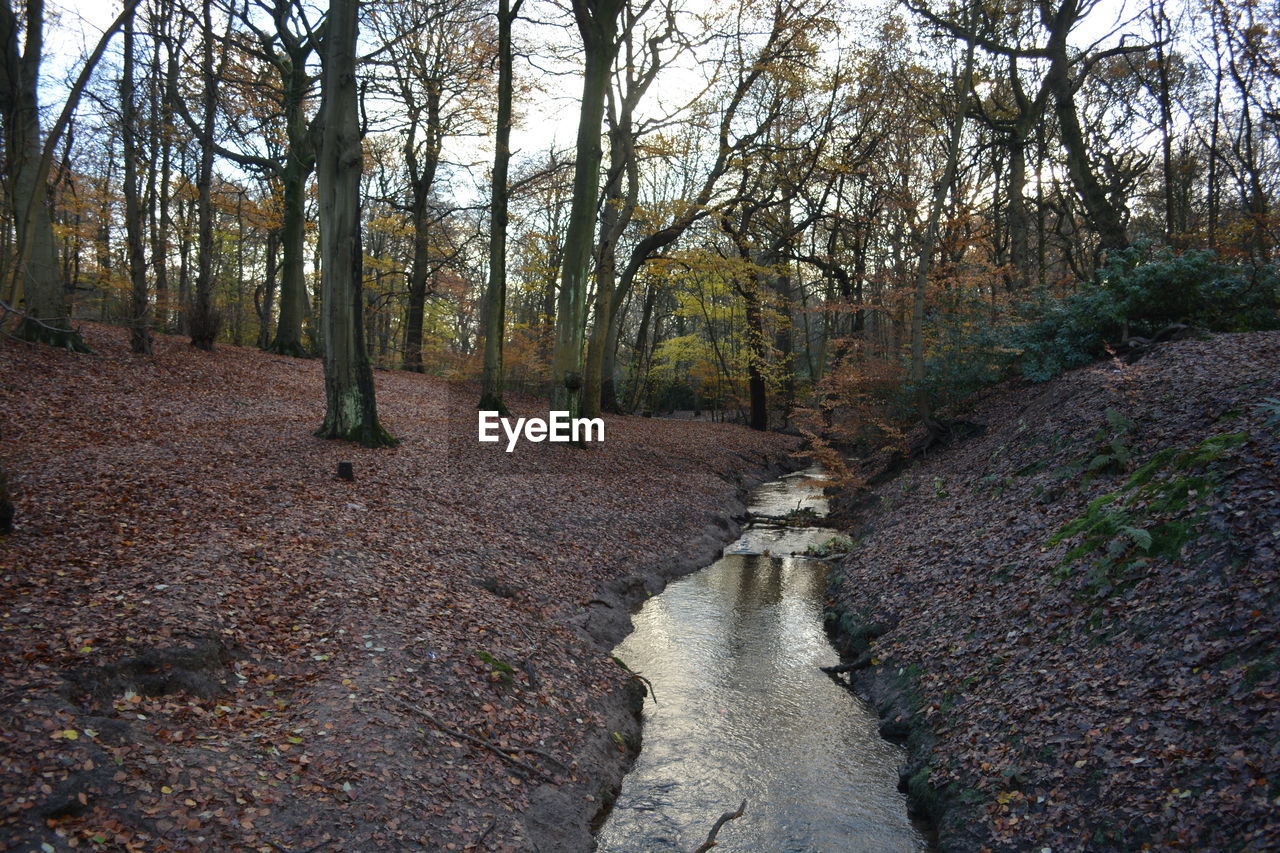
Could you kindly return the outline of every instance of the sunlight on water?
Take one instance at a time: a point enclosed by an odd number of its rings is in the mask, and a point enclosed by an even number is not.
[[[718,816],[747,799],[746,813],[720,830],[717,851],[916,851],[926,846],[908,818],[904,798],[895,788],[902,750],[880,739],[874,714],[817,668],[839,662],[822,629],[822,605],[827,566],[819,561],[786,555],[827,540],[834,532],[819,528],[763,528],[748,529],[717,563],[675,583],[645,605],[635,618],[635,630],[614,653],[653,683],[657,701],[646,700],[643,749],[599,838],[600,850],[621,853],[695,850]],[[779,517],[799,504],[826,512],[820,489],[806,477],[794,477],[758,490],[750,508],[755,513]]]
[[[775,481],[761,485],[752,492],[748,505],[749,514],[756,517],[782,517],[795,510],[810,510],[817,516],[824,516],[828,510],[828,502],[823,492],[823,472],[815,467],[804,471],[796,472]]]

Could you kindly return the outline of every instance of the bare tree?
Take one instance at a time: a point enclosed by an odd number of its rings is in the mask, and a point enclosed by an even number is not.
[[[317,436],[357,441],[367,447],[392,446],[396,441],[382,428],[377,417],[373,377],[365,343],[362,290],[363,270],[362,224],[360,214],[360,183],[363,166],[362,141],[356,73],[356,52],[359,0],[331,0],[324,43],[322,75],[321,131],[317,165],[320,225],[322,328],[327,413]]]
[[[47,183],[54,150],[77,106],[92,73],[115,32],[131,17],[138,0],[129,0],[83,64],[57,119],[41,145],[39,119],[39,71],[43,56],[44,0],[29,0],[26,5],[24,47],[18,48],[19,20],[11,0],[0,4],[0,118],[3,122],[5,145],[5,173],[18,245],[8,295],[11,305],[23,299],[26,311],[17,333],[19,337],[80,351],[88,351],[79,334],[71,329],[65,286],[57,266]]]
[[[143,216],[139,196],[137,168],[137,114],[134,85],[134,16],[130,15],[124,26],[122,73],[120,83],[121,119],[121,132],[123,139],[125,218],[128,265],[131,285],[130,347],[135,354],[150,354],[152,347],[150,324],[151,316],[148,300],[147,268],[143,243]]]
[[[602,155],[601,135],[606,93],[613,61],[618,50],[617,27],[624,0],[573,0],[574,15],[583,43],[585,64],[583,89],[577,137],[573,197],[565,240],[560,292],[557,305],[555,347],[553,352],[551,402],[553,409],[570,411],[570,417],[579,417],[581,409],[582,372],[588,278],[595,225]]]
[[[500,0],[497,14],[498,32],[498,99],[494,140],[494,163],[491,181],[491,204],[489,230],[489,276],[485,304],[485,345],[482,378],[482,390],[479,408],[507,413],[503,397],[503,356],[506,321],[506,277],[509,186],[510,139],[512,120],[513,74],[512,27],[523,1]]]

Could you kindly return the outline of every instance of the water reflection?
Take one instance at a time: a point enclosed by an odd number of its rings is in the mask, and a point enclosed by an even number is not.
[[[835,531],[825,528],[761,525],[748,527],[736,541],[724,549],[724,554],[778,556],[783,556],[803,554],[809,549],[819,547],[836,535]]]
[[[746,815],[721,829],[718,851],[914,851],[926,846],[907,818],[904,800],[895,788],[902,751],[878,737],[874,714],[817,669],[838,662],[822,630],[821,607],[827,567],[819,561],[784,555],[830,537],[831,530],[764,530],[749,530],[717,563],[668,587],[662,594],[647,602],[635,619],[635,630],[614,652],[653,683],[658,702],[646,701],[644,747],[599,838],[599,849],[616,853],[694,850],[717,817],[747,799]],[[751,507],[787,505],[812,495],[812,486],[794,477],[785,490],[773,489]]]
[[[758,486],[752,493],[748,505],[749,514],[757,518],[782,517],[798,510],[809,510],[816,516],[825,516],[828,511],[828,502],[822,489],[826,483],[824,471],[816,466]]]

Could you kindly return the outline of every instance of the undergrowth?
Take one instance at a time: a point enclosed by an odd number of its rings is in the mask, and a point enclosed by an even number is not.
[[[1079,536],[1079,542],[1067,551],[1058,565],[1057,575],[1062,581],[1081,570],[1085,571],[1084,595],[1104,599],[1126,585],[1155,559],[1175,559],[1196,535],[1207,508],[1207,499],[1219,489],[1219,476],[1213,463],[1248,440],[1244,432],[1216,434],[1189,448],[1165,448],[1135,470],[1119,488],[1091,500],[1082,515],[1068,522],[1049,539],[1048,547]],[[1112,439],[1102,452],[1094,454],[1081,467],[1087,473],[1095,473],[1129,461],[1130,450],[1122,440]]]

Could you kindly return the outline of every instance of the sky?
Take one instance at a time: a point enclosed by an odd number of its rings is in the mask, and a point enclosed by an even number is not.
[[[556,44],[571,58],[558,61],[539,59],[537,70],[525,62],[518,63],[517,74],[527,79],[541,78],[542,86],[520,99],[516,106],[519,123],[513,131],[514,163],[517,167],[523,158],[540,157],[553,146],[563,149],[571,146],[575,138],[581,82],[573,56],[578,36],[571,28],[563,29],[522,20],[516,23],[517,49],[523,44],[541,55],[546,51],[534,46],[538,42]],[[47,106],[58,106],[66,89],[66,81],[78,71],[81,59],[95,45],[101,33],[119,12],[119,0],[47,0],[46,53],[41,101]],[[1081,23],[1072,40],[1081,47],[1104,37],[1109,44],[1127,29],[1126,23],[1142,12],[1141,0],[1098,0],[1093,12]],[[672,105],[701,89],[707,76],[697,68],[697,58],[688,57],[654,87],[646,105],[653,111],[661,110],[660,100]],[[454,147],[451,159],[460,162],[487,163],[492,154],[483,139]],[[884,6],[885,0],[845,0],[845,9],[856,19]],[[525,13],[552,19],[555,8],[549,3],[527,0]],[[486,178],[483,164],[472,170],[475,187],[454,186],[454,190],[468,196],[480,191],[479,186]],[[686,9],[707,10],[712,0],[687,0]]]

